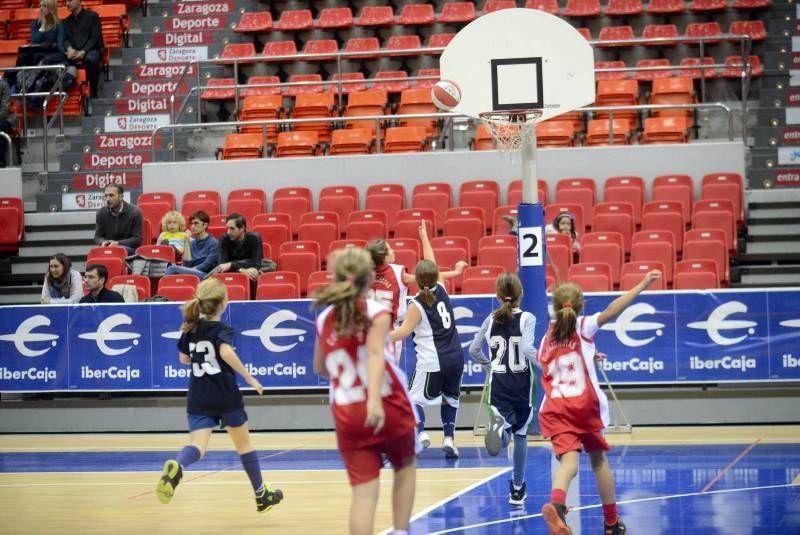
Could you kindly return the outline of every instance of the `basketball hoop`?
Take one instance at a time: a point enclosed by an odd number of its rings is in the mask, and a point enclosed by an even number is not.
[[[529,143],[535,140],[535,130],[538,118],[542,116],[542,109],[516,109],[486,112],[482,112],[478,115],[489,131],[496,143],[497,149],[506,152],[519,152],[525,143]]]

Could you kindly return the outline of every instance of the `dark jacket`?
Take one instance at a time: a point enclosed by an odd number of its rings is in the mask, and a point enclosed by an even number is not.
[[[81,51],[88,52],[92,50],[96,50],[100,53],[102,53],[104,46],[101,23],[99,17],[95,12],[82,8],[77,17],[71,13],[62,23],[64,28],[63,48],[62,52],[66,52],[69,47]]]
[[[240,269],[253,268],[259,269],[261,265],[262,253],[262,249],[261,240],[259,235],[251,232],[246,232],[243,240],[239,242],[233,241],[226,234],[222,236],[219,242],[219,264],[231,262],[231,272],[235,272]]]
[[[117,241],[120,245],[124,245],[135,249],[142,244],[143,228],[143,217],[140,209],[122,200],[122,208],[115,215],[107,206],[99,209],[96,215],[96,230],[93,242],[98,245],[107,240]]]
[[[79,303],[125,303],[124,299],[121,294],[103,287],[96,298],[90,293],[80,299]]]

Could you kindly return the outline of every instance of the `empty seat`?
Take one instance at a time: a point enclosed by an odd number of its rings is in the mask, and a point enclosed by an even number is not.
[[[366,87],[365,77],[363,72],[344,72],[341,77],[341,84],[339,84],[339,77],[338,73],[333,73],[330,78],[330,83],[328,86],[328,90],[336,93],[337,94],[341,93],[347,95],[356,92],[366,90],[367,86]]]
[[[318,55],[324,57],[329,55],[334,56],[338,51],[338,42],[334,39],[319,39],[315,40],[308,40],[303,48],[303,54],[312,55]]]
[[[409,237],[404,238],[396,238],[388,239],[387,243],[394,251],[396,259],[396,263],[403,265],[409,273],[413,273],[416,265],[421,255],[421,245],[418,239]]]
[[[517,7],[515,0],[485,0],[482,10],[483,14],[485,14],[500,10],[513,8]]]
[[[210,215],[221,214],[222,199],[218,191],[212,190],[194,190],[188,192],[183,195],[181,206],[181,211],[184,216],[188,217],[193,213],[201,209]]]
[[[687,118],[678,116],[668,116],[666,117],[653,117],[645,119],[644,124],[644,131],[640,140],[641,144],[664,143],[683,143],[688,142],[689,133]]]
[[[696,45],[701,39],[706,45],[719,43],[719,37],[722,32],[718,22],[704,22],[702,23],[690,23],[686,25],[685,36],[688,38],[693,38],[697,39]]]
[[[108,286],[112,288],[116,285],[130,285],[136,287],[138,300],[140,303],[151,296],[151,283],[149,277],[140,275],[118,275],[110,278]]]
[[[671,285],[673,277],[673,268],[676,258],[672,237],[671,233],[642,231],[634,235],[630,258],[631,261],[654,261],[662,263],[665,268],[663,274],[667,285]]]
[[[286,10],[282,11],[279,19],[274,25],[274,30],[285,31],[299,31],[312,29],[313,23],[313,19],[311,11],[307,9],[299,9],[297,10]]]
[[[753,10],[768,9],[772,4],[772,0],[734,0],[732,6],[735,10]]]
[[[315,212],[309,212],[302,214],[298,231],[298,241],[314,241],[318,243],[320,252],[327,252],[330,248],[330,244],[334,241],[339,239],[340,233],[340,227],[339,216],[336,212],[320,211]]]
[[[535,9],[549,13],[554,15],[558,15],[560,10],[557,0],[526,0],[524,7],[528,9]]]
[[[123,262],[128,255],[128,252],[126,248],[122,246],[96,246],[89,249],[87,256],[87,264],[97,259],[110,258],[117,258]]]
[[[384,91],[388,93],[400,93],[410,87],[408,80],[408,73],[404,70],[393,70],[389,71],[380,71],[376,73],[374,77],[376,81],[372,85],[372,90]]]
[[[394,24],[394,14],[391,6],[364,6],[361,10],[360,15],[356,23],[357,26],[390,26]]]
[[[492,278],[474,278],[472,279],[465,279],[462,283],[461,290],[461,294],[465,295],[490,294],[494,295],[496,291],[496,280]]]
[[[292,231],[293,227],[290,215],[285,213],[273,213],[269,214],[260,214],[254,218],[251,230],[261,236],[262,244],[269,244],[271,251],[278,251],[283,243],[291,240],[293,235]]]
[[[350,58],[367,57],[374,57],[376,52],[380,49],[380,43],[377,37],[354,37],[347,40],[343,51],[350,53],[363,53],[363,56],[349,56]]]
[[[485,221],[485,215],[483,209],[476,207],[454,207],[447,210],[445,214],[444,224],[442,229],[445,236],[463,236],[469,239],[470,243],[470,247],[473,255],[477,254],[479,242],[480,238],[485,235],[486,228]]]
[[[692,229],[719,229],[724,231],[726,236],[726,245],[731,256],[735,256],[738,248],[738,242],[736,230],[736,222],[733,205],[732,201],[721,199],[714,199],[710,200],[702,199],[694,203],[692,218]]]
[[[238,33],[249,33],[254,34],[261,33],[265,33],[271,30],[273,26],[273,20],[271,14],[267,9],[263,11],[253,12],[243,12],[240,17],[238,23],[234,26],[233,30]]]
[[[317,118],[315,117],[328,118],[332,116],[335,108],[333,92],[324,92],[322,93],[301,93],[296,96],[295,104],[292,110],[292,118],[298,119]],[[309,131],[317,133],[319,142],[326,143],[330,141],[331,131],[333,123],[326,121],[314,122],[294,124],[293,131]]]
[[[661,230],[671,232],[674,237],[674,242],[676,253],[680,256],[683,246],[683,235],[685,224],[682,205],[674,201],[654,201],[645,204],[643,208],[642,222],[641,231],[650,230]]]
[[[353,15],[350,7],[332,7],[322,9],[319,14],[319,17],[314,26],[318,29],[345,29],[353,27]]]
[[[591,229],[593,217],[592,212],[595,202],[595,191],[582,185],[574,186],[563,185],[574,181],[571,179],[565,179],[558,182],[556,193],[556,203],[561,204],[573,204],[581,207],[583,216],[583,226]]]
[[[288,83],[296,85],[286,86],[283,91],[283,96],[296,96],[303,93],[322,93],[324,90],[324,86],[322,83],[322,78],[320,74],[297,74],[289,76]]]
[[[427,135],[424,127],[416,126],[410,126],[406,127],[393,127],[387,129],[383,149],[385,153],[406,152],[422,152],[426,150],[427,144]]]
[[[582,288],[583,292],[606,292],[612,290],[611,273],[611,269],[609,265],[605,263],[580,263],[571,265],[568,271],[568,280]]]
[[[629,203],[633,208],[633,213],[634,225],[639,226],[641,223],[641,218],[642,206],[644,202],[644,188],[642,178],[634,176],[626,177],[611,177],[605,181],[603,197],[604,202],[619,203]]]
[[[260,274],[257,280],[256,295],[256,300],[269,300],[296,299],[300,298],[300,282],[298,273],[291,271],[274,271]]]
[[[712,173],[702,176],[701,197],[704,199],[728,199],[733,203],[734,211],[738,225],[742,226],[744,222],[744,200],[742,175],[736,173]]]
[[[537,147],[572,147],[575,143],[575,132],[571,121],[548,120],[540,123],[536,127],[536,135]],[[486,132],[487,148],[492,149],[492,140],[490,135]]]
[[[464,281],[472,279],[488,279],[495,281],[498,275],[504,272],[503,266],[498,265],[480,265],[476,266],[471,266],[464,269],[463,276]]]
[[[311,211],[313,203],[311,189],[304,187],[289,187],[285,188],[277,188],[273,194],[272,212],[276,212],[289,214],[291,218],[292,229],[297,229],[299,225],[301,216],[303,213]]]
[[[347,225],[346,234],[348,239],[362,239],[368,241],[375,239],[386,239],[388,235],[387,223],[388,219],[386,212],[379,210],[362,210],[350,213]]]
[[[261,55],[268,57],[274,57],[291,56],[297,54],[297,48],[294,40],[285,40],[281,41],[270,41],[265,44]],[[288,58],[283,61],[294,61]]]
[[[518,217],[518,205],[506,205],[504,206],[500,206],[495,209],[493,217],[493,226],[495,234],[500,234],[511,230],[512,226],[512,220],[516,221]]]
[[[22,198],[16,197],[0,197],[0,209],[4,210],[4,226],[8,227],[10,224],[14,228],[4,228],[4,245],[9,240],[13,240],[13,245],[22,240],[24,229],[24,203]]]
[[[658,59],[641,59],[636,62],[636,69],[643,69],[634,71],[633,78],[639,81],[651,81],[660,78],[664,78],[673,76],[670,61],[664,58]]]
[[[727,10],[728,4],[728,0],[692,0],[689,6],[689,10],[693,12],[718,12]]]
[[[399,115],[408,114],[422,114],[439,113],[438,108],[433,104],[431,90],[427,88],[415,88],[402,91],[397,112]],[[400,126],[421,126],[425,128],[427,137],[435,137],[438,133],[437,119],[401,119],[399,120]]]
[[[256,56],[256,51],[254,43],[227,43],[224,47],[220,56],[220,59],[229,59],[250,58]]]
[[[344,224],[351,212],[359,210],[360,206],[360,197],[357,187],[346,185],[338,185],[336,186],[326,186],[320,191],[319,198],[319,210],[325,212],[332,212],[338,214],[339,224],[339,232],[344,232]]]
[[[437,232],[437,228],[439,219],[433,209],[427,208],[412,208],[401,210],[397,212],[397,221],[394,227],[394,234],[395,238],[410,238],[417,239],[419,235],[419,226],[421,221],[425,222],[426,228],[429,236],[435,236]]]
[[[763,73],[763,68],[759,56],[755,55],[749,55],[747,61],[748,62],[743,62],[741,56],[736,55],[726,57],[724,62],[726,66],[723,70],[722,76],[726,78],[740,78],[746,75],[743,67],[749,66],[752,77],[760,77]]]
[[[667,78],[657,79],[653,81],[650,99],[650,104],[691,104],[696,102],[695,93],[692,79],[687,77],[676,77],[674,78]],[[693,111],[688,108],[673,108],[675,109],[655,110],[653,116],[682,116],[687,117],[691,126]]]
[[[233,301],[245,301],[251,299],[250,279],[243,273],[238,273],[227,272],[223,273],[217,273],[210,276],[219,280],[226,286],[228,300]]]
[[[685,69],[678,70],[678,75],[684,77],[689,77],[693,79],[697,79],[704,78],[709,79],[716,78],[718,74],[716,67],[708,67],[716,63],[713,57],[705,56],[702,61],[702,69],[701,66],[701,59],[697,57],[687,57],[682,59],[680,65],[683,66],[696,66],[699,68]]]
[[[617,70],[609,72],[601,72],[601,70],[608,69],[625,69],[626,65],[624,61],[617,60],[613,61],[599,61],[595,62],[595,81],[618,80],[628,79],[629,73],[623,70]]]
[[[426,25],[434,23],[434,9],[432,4],[406,4],[402,6],[397,22],[401,25]]]
[[[568,0],[566,6],[563,11],[563,15],[567,17],[597,17],[601,12],[599,0]]]
[[[615,118],[612,122],[607,119],[594,119],[589,121],[587,127],[587,132],[584,145],[588,146],[600,146],[612,144],[621,145],[630,144],[632,139],[631,130],[631,124],[629,119],[621,118]]]
[[[185,286],[193,290],[199,285],[200,281],[199,277],[195,275],[183,274],[171,274],[162,276],[158,281],[158,286],[157,291],[159,294],[164,286]]]
[[[279,132],[277,138],[276,157],[304,157],[316,156],[320,154],[321,150],[318,133],[313,131],[292,131],[288,132]]]
[[[553,267],[556,273],[556,278],[560,280],[566,280],[569,267],[572,265],[573,257],[571,237],[564,234],[548,233],[545,238],[548,261],[553,264]]]
[[[664,24],[660,25],[652,24],[647,24],[643,30],[641,37],[644,39],[660,40],[658,41],[646,42],[644,46],[652,46],[656,47],[671,46],[675,45],[675,41],[661,41],[661,39],[678,38],[680,34],[679,34],[677,26],[674,24]]]
[[[681,208],[681,212],[684,222],[689,222],[692,210],[692,190],[685,184],[654,184],[652,198],[654,202],[676,202],[680,204]]]
[[[518,252],[517,245],[512,243],[499,243],[483,242],[479,244],[477,255],[477,266],[490,265],[497,265],[501,267],[504,272],[516,273],[518,269]]]
[[[284,271],[293,271],[297,273],[299,277],[301,295],[305,295],[307,287],[307,281],[310,273],[321,269],[321,264],[319,244],[314,241],[293,241],[282,244],[279,250],[278,263],[279,270]]]
[[[372,151],[374,136],[370,130],[361,128],[355,128],[353,129],[345,129],[335,130],[332,132],[331,145],[328,154],[331,155],[354,154],[368,154]]]
[[[386,90],[374,90],[354,92],[349,96],[347,105],[343,115],[346,117],[363,116],[379,116],[384,114],[388,105],[388,95]],[[377,124],[383,126],[383,122],[371,120],[355,121],[349,120],[345,122],[346,128],[359,128],[369,130],[372,138],[375,138]],[[381,134],[386,134],[382,129]]]
[[[469,142],[471,150],[494,150],[494,139],[486,126],[481,123],[476,126],[474,136]],[[537,127],[537,134],[538,132],[538,125]],[[537,140],[537,146],[538,144],[538,138]]]
[[[352,247],[358,247],[362,248],[366,247],[368,243],[367,240],[359,239],[341,239],[332,241],[327,252],[328,253],[332,252],[338,249],[344,249]],[[326,253],[324,250],[322,253]]]
[[[640,261],[638,262],[629,262],[623,265],[621,274],[620,291],[626,291],[631,289],[636,286],[649,271],[658,270],[664,273],[665,269],[664,265],[660,262],[648,261]],[[667,289],[664,277],[659,277],[652,282],[648,288],[650,291]]]
[[[599,41],[611,41],[632,40],[636,38],[632,27],[627,25],[622,26],[606,26],[602,27],[599,33],[598,38]],[[627,47],[632,46],[632,43],[598,43],[596,46],[600,48],[619,47]]]
[[[440,69],[436,68],[428,68],[426,69],[418,69],[416,76],[419,77],[431,77],[426,79],[414,80],[410,81],[410,87],[415,88],[425,87],[432,88],[440,79]]]
[[[283,115],[282,98],[279,94],[266,95],[248,96],[244,98],[240,118],[243,121],[274,120],[280,119]],[[261,137],[263,129],[266,129],[266,138],[268,143],[275,143],[277,140],[278,124],[272,124],[264,126],[254,124],[240,126],[240,133],[257,134]],[[264,138],[259,138],[261,143]]]
[[[436,21],[440,23],[453,23],[470,22],[476,18],[475,4],[471,1],[467,2],[447,2],[443,4],[441,14],[437,17]]]
[[[232,78],[210,78],[205,81],[206,89],[203,89],[201,96],[201,100],[208,101],[227,101],[235,99],[235,89],[236,81]]]
[[[725,233],[719,229],[695,229],[687,231],[684,235],[684,239],[683,260],[702,260],[704,259],[714,261],[716,268],[718,280],[722,286],[727,286],[730,279],[729,274],[730,265]]]
[[[221,160],[245,159],[258,158],[262,157],[264,145],[264,136],[259,133],[233,133],[226,135],[223,147],[221,153]]]
[[[618,287],[620,282],[621,268],[625,258],[624,241],[622,234],[615,232],[591,232],[584,235],[581,240],[580,257],[580,263],[605,263],[609,265],[611,282],[614,287]]]
[[[487,217],[493,214],[498,205],[500,193],[499,184],[493,180],[474,180],[463,182],[460,187],[458,205],[462,207],[473,206],[481,208],[485,216],[487,233],[491,233],[493,228],[493,217]]]
[[[319,271],[310,273],[307,282],[307,293],[310,297],[318,289],[328,285],[334,281],[334,274],[329,271]]]
[[[430,183],[417,184],[412,191],[412,208],[429,208],[435,211],[436,217],[434,223],[438,225],[437,230],[441,230],[447,210],[453,206],[453,197],[452,188],[449,183],[439,182],[428,182]]]
[[[405,195],[404,186],[397,184],[376,184],[368,187],[365,200],[365,209],[371,210],[378,209],[385,211],[387,214],[387,222],[390,232],[393,231],[397,218],[397,213],[401,210],[405,208]]]
[[[432,34],[429,39],[427,45],[428,48],[443,48],[447,47],[450,42],[455,37],[456,33],[439,33],[435,34]],[[440,54],[440,52],[432,52],[430,53]]]
[[[230,191],[227,196],[227,212],[232,213],[237,211],[230,208],[231,201],[247,200],[251,200],[256,202],[259,209],[259,213],[263,213],[266,209],[266,194],[263,190],[255,188],[243,188]]]
[[[676,262],[675,267],[673,288],[676,290],[699,290],[716,289],[720,287],[720,283],[716,271],[716,263],[711,260],[694,259]]]
[[[753,42],[764,41],[767,37],[767,32],[763,21],[759,20],[740,20],[736,21],[731,21],[728,34],[740,36],[749,36]]]
[[[623,249],[626,255],[630,253],[632,237],[635,227],[633,212],[633,207],[631,204],[622,202],[605,202],[597,204],[594,208],[594,219],[593,232],[611,232],[618,233],[622,236],[622,240]]]
[[[194,298],[195,288],[188,286],[173,286],[168,285],[164,286],[159,286],[158,293],[161,296],[172,302],[184,302]]]
[[[247,81],[247,86],[240,91],[240,95],[243,99],[251,96],[272,95],[280,95],[281,88],[277,84],[281,83],[279,76],[251,76]],[[268,87],[259,87],[257,86],[269,84],[271,85]]]
[[[643,14],[643,9],[642,0],[609,0],[604,13],[608,16],[631,16]]]
[[[683,12],[685,8],[684,0],[650,0],[647,9],[647,13],[652,14],[674,14]]]
[[[640,99],[639,84],[637,80],[627,79],[622,80],[602,80],[597,83],[596,106],[630,106],[640,104]],[[614,119],[628,119],[631,127],[636,126],[637,112],[622,110],[614,113]],[[596,119],[604,119],[609,117],[609,112],[597,112]]]

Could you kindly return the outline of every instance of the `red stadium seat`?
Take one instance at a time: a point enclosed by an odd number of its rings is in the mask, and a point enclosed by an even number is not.
[[[725,232],[726,236],[726,245],[731,255],[735,257],[738,247],[738,242],[736,228],[736,219],[734,213],[733,203],[729,200],[717,199],[707,200],[703,199],[696,202],[693,208],[692,221],[692,229],[719,229]]]
[[[294,74],[289,77],[288,82],[295,85],[286,86],[283,90],[283,94],[285,97],[294,96],[305,93],[322,93],[324,90],[324,86],[321,74]]]
[[[129,256],[126,248],[122,246],[96,246],[89,249],[87,256],[87,264],[96,259],[111,258],[117,258],[123,261]]]
[[[329,251],[331,242],[339,239],[340,234],[339,217],[337,213],[320,211],[316,212],[308,212],[302,215],[298,229],[298,241],[316,241],[319,245],[319,251],[324,252]]]
[[[257,280],[256,295],[256,300],[267,300],[300,299],[300,278],[297,272],[291,271],[276,271],[260,274]]]
[[[108,277],[106,280],[105,287],[109,289],[111,288],[111,282],[114,277],[126,274],[127,269],[124,262],[118,258],[109,256],[110,257],[97,257],[92,259],[90,263],[87,259],[87,265],[92,264],[99,264],[105,266],[108,272]]]
[[[424,152],[427,147],[427,135],[424,127],[416,126],[410,126],[408,127],[392,127],[387,129],[383,149],[387,153],[412,152]]]
[[[718,280],[716,263],[711,260],[686,260],[675,263],[674,284],[674,290],[699,290],[716,289],[720,287],[720,281]]]
[[[474,206],[482,209],[485,216],[493,214],[498,205],[500,193],[499,184],[493,180],[474,180],[463,182],[460,187],[458,204],[462,207],[467,206]],[[491,234],[493,227],[493,218],[486,217],[487,232]]]
[[[13,251],[18,249],[18,244],[22,239],[24,228],[24,205],[21,198],[13,197],[0,197],[0,246],[2,250]]]
[[[621,17],[630,16],[641,15],[643,12],[642,0],[609,0],[604,13],[608,16],[623,16]]]
[[[685,8],[685,4],[684,0],[650,0],[647,10],[647,14],[673,14],[682,13]]]
[[[468,238],[470,242],[470,247],[473,255],[477,254],[479,241],[481,237],[485,235],[485,230],[486,226],[484,213],[482,209],[477,207],[455,207],[447,210],[445,214],[445,218],[443,226],[443,234],[446,236],[463,236]]]
[[[535,9],[549,13],[553,15],[558,15],[560,10],[557,0],[526,0],[524,7],[528,9]]]
[[[270,41],[265,44],[262,53],[263,56],[270,57],[291,56],[297,54],[297,48],[294,40],[286,40],[282,41]],[[287,59],[286,61],[291,61],[293,60]]]
[[[615,232],[621,234],[623,241],[623,248],[626,255],[630,254],[633,233],[635,228],[634,217],[634,210],[632,204],[621,202],[603,202],[596,205],[594,209],[594,223],[593,230],[596,232]]]
[[[556,272],[556,278],[562,280],[566,280],[568,270],[571,265],[573,260],[572,241],[570,237],[564,234],[548,233],[545,237],[548,262],[553,264],[554,269]]]
[[[238,23],[234,26],[233,31],[240,33],[247,33],[256,34],[269,32],[273,26],[273,20],[271,14],[267,9],[263,11],[253,12],[243,12],[240,17]]]
[[[624,262],[625,253],[623,236],[617,232],[591,232],[584,235],[581,240],[580,257],[580,263],[605,263],[609,265],[611,282],[615,287],[619,287],[621,272],[621,267]]]
[[[288,32],[308,30],[312,29],[313,23],[313,19],[311,11],[307,9],[299,9],[297,10],[286,10],[282,11],[279,19],[274,25],[275,30]]]
[[[368,129],[362,128],[345,129],[333,130],[331,137],[331,143],[328,155],[368,154],[372,151],[374,139],[374,133]]]
[[[324,211],[333,212],[339,215],[339,232],[344,233],[344,223],[347,219],[350,213],[359,209],[360,199],[358,189],[353,186],[340,185],[338,186],[328,186],[321,189],[319,199],[319,210]]]
[[[226,286],[229,301],[243,301],[251,299],[250,280],[244,273],[235,273],[228,272],[224,273],[217,273],[210,276],[219,280]]]
[[[746,35],[751,37],[752,42],[757,42],[765,40],[767,37],[767,31],[762,20],[740,20],[731,22],[728,34],[742,36]]]
[[[351,247],[357,247],[362,248],[366,247],[368,243],[366,240],[358,239],[339,239],[331,242],[330,247],[328,253],[332,252],[338,249],[345,249]],[[321,251],[325,254],[327,252]]]
[[[574,146],[576,139],[574,127],[572,121],[548,120],[537,125],[536,139],[538,147],[542,148],[547,147],[570,147]]]
[[[339,78],[338,73],[333,73],[330,78],[330,83],[327,89],[338,94],[341,90],[341,93],[346,95],[357,92],[366,90],[367,86],[365,80],[364,72],[344,72],[341,77],[342,82],[340,90],[339,85]]]
[[[676,202],[680,204],[681,208],[681,213],[685,222],[690,221],[692,206],[692,192],[689,186],[684,184],[666,185],[654,185],[652,197],[653,202]]]
[[[600,41],[632,40],[636,38],[632,27],[627,25],[622,26],[606,26],[602,27],[597,38]],[[599,48],[624,47],[628,47],[632,46],[632,43],[600,44],[599,42],[596,46]]]
[[[438,224],[437,230],[441,230],[445,217],[445,214],[448,209],[453,206],[453,199],[452,188],[449,183],[432,182],[415,185],[412,191],[412,208],[429,208],[435,211],[436,217],[434,224]]]
[[[398,211],[396,224],[394,228],[394,238],[418,238],[420,221],[425,221],[427,231],[429,236],[436,236],[437,218],[435,210],[427,208],[411,208]]]
[[[709,56],[704,56],[702,63],[703,67],[701,70],[701,59],[698,57],[687,57],[682,59],[680,65],[683,66],[696,66],[696,69],[682,69],[677,72],[678,76],[688,77],[695,79],[705,78],[710,79],[716,78],[718,74],[716,67],[706,67],[716,63],[713,57]]]
[[[446,2],[442,7],[441,14],[437,17],[436,21],[440,23],[455,23],[470,22],[476,18],[475,4],[471,1],[467,2]]]
[[[176,252],[174,248],[168,245],[146,245],[138,247],[135,251],[135,255],[140,255],[146,258],[156,259],[160,259],[173,264],[176,262]]]
[[[568,17],[595,17],[601,14],[600,4],[599,0],[568,0],[566,6],[563,11],[563,16]]]
[[[663,143],[686,143],[689,139],[688,121],[686,117],[671,116],[665,117],[652,117],[644,120],[644,131],[640,141],[641,144]]]
[[[726,78],[732,78],[737,79],[744,76],[743,66],[749,65],[750,67],[751,76],[755,78],[761,76],[764,71],[759,56],[755,55],[749,55],[747,61],[743,64],[741,56],[736,55],[726,57],[724,62],[726,66],[723,70],[722,76]]]
[[[505,271],[503,267],[499,265],[481,265],[477,266],[466,267],[463,274],[464,281],[472,279],[488,279],[495,281],[498,276]]]
[[[644,261],[639,262],[628,262],[622,266],[622,270],[620,287],[620,291],[626,291],[631,289],[636,286],[649,271],[658,270],[664,273],[665,269],[664,265],[660,262]],[[648,289],[650,291],[667,289],[664,277],[659,277],[652,282]]]
[[[161,292],[162,287],[167,286],[185,286],[194,290],[200,282],[200,279],[196,275],[182,274],[163,275],[158,281],[158,286],[157,293]]]
[[[388,218],[387,222],[389,230],[393,231],[397,218],[397,213],[401,210],[405,208],[405,191],[404,186],[397,184],[376,184],[368,187],[366,194],[365,205],[365,209],[371,210],[378,209],[384,210],[387,214]]]
[[[719,37],[722,32],[718,22],[704,22],[700,23],[690,23],[686,25],[685,36],[689,38],[698,38],[697,42],[692,44],[698,44],[702,38],[705,45],[714,44],[719,42]]]
[[[204,206],[204,209],[209,215],[222,213],[221,206],[222,206],[221,197],[218,191],[212,190],[192,190],[183,195],[181,210],[185,217],[191,215],[196,209],[192,210],[191,207],[187,207],[187,203],[191,203]]]
[[[463,236],[443,236],[430,238],[430,240],[432,247],[440,249],[458,249],[463,251],[463,256],[456,259],[458,260],[464,260],[469,263],[472,256],[472,251],[469,239]],[[440,261],[437,255],[437,262],[446,265],[455,266],[456,262]]]
[[[291,217],[292,223],[291,227],[296,235],[296,230],[299,226],[301,214],[312,210],[312,194],[310,189],[305,187],[289,187],[285,188],[278,188],[273,195],[272,212],[288,213]]]
[[[670,67],[670,60],[663,58],[658,59],[641,59],[636,62],[636,69],[653,69],[651,70],[640,70],[634,71],[633,78],[639,81],[650,81],[661,78],[665,78],[673,76],[673,71]]]
[[[461,293],[463,295],[490,294],[496,294],[496,281],[492,278],[474,278],[472,279],[466,279],[462,282]]]
[[[631,261],[653,261],[660,262],[665,266],[664,276],[666,284],[671,286],[673,277],[673,268],[676,258],[671,234],[643,231],[635,234],[630,257]]]
[[[306,294],[307,284],[308,275],[312,272],[321,270],[321,262],[319,244],[314,241],[295,241],[282,244],[279,249],[278,264],[279,270],[284,271],[294,271],[299,275],[301,296]]]
[[[636,186],[609,186],[607,180],[604,190],[603,198],[605,202],[618,203],[627,203],[631,205],[633,209],[633,214],[634,226],[641,226],[641,218],[644,195],[644,191]]]
[[[515,0],[485,0],[482,11],[484,15],[488,13],[505,9],[508,9],[517,7]]]
[[[347,40],[343,51],[351,53],[362,53],[364,56],[348,56],[352,58],[367,58],[374,57],[376,52],[380,49],[380,41],[375,37],[354,37]]]
[[[334,281],[334,274],[329,271],[316,271],[318,272],[313,272],[309,275],[307,283],[307,294],[310,296],[318,289],[327,285]]]
[[[272,213],[270,214],[261,214],[256,217],[253,222],[252,231],[260,235],[263,243],[269,245],[272,251],[278,251],[283,243],[287,242],[292,240],[292,230],[293,228],[290,215],[281,213]]]
[[[357,26],[390,26],[394,24],[394,14],[391,6],[364,6],[361,10],[360,15],[356,23]]]
[[[713,12],[719,12],[727,10],[728,4],[728,0],[692,0],[689,6],[689,10],[693,12],[702,12],[706,13]]]
[[[346,233],[348,239],[361,239],[369,241],[376,239],[386,239],[388,235],[387,223],[388,219],[386,212],[379,210],[362,210],[350,213],[347,226]]]
[[[405,266],[406,272],[413,273],[416,266],[421,256],[419,242],[412,238],[394,238],[386,241],[392,247],[395,257],[395,263]]]
[[[714,261],[716,266],[718,280],[722,286],[727,286],[730,280],[729,271],[730,267],[728,249],[726,245],[726,237],[724,231],[717,229],[694,229],[687,231],[684,235],[684,241],[683,260],[696,260],[705,259]]]
[[[642,224],[641,231],[661,230],[671,232],[674,237],[675,252],[679,255],[682,253],[683,245],[683,234],[686,224],[683,214],[683,207],[680,203],[673,201],[653,201],[645,204],[643,208]]]
[[[588,264],[581,263],[570,266],[568,273],[568,280],[573,283],[581,287],[584,292],[606,292],[612,290],[611,273],[611,268],[608,264],[602,263],[594,263]]]
[[[599,61],[595,62],[595,81],[622,80],[629,78],[629,73],[624,71],[602,72],[597,71],[601,69],[623,69],[627,67],[624,61],[617,60],[613,61]]]
[[[744,223],[744,199],[742,181],[742,177],[737,173],[713,173],[702,176],[701,197],[704,199],[726,199],[732,201],[738,227],[742,227]]]
[[[151,283],[149,277],[140,275],[118,275],[111,278],[107,287],[112,288],[118,284],[125,284],[135,286],[137,290],[138,301],[141,302],[150,297],[151,295]]]
[[[397,22],[401,25],[428,25],[434,23],[434,9],[432,4],[406,4],[402,6]]]
[[[320,11],[318,19],[314,26],[318,29],[350,29],[353,25],[353,15],[350,7],[333,7],[329,8],[325,8]]]
[[[169,301],[178,302],[184,302],[194,298],[195,288],[188,286],[159,286],[158,293],[161,296],[165,298]]]
[[[664,24],[660,25],[652,24],[647,24],[644,29],[641,36],[644,39],[661,39],[678,38],[680,35],[677,26],[674,24]],[[668,46],[673,46],[677,43],[674,41],[654,41],[643,43],[647,46],[661,47]]]

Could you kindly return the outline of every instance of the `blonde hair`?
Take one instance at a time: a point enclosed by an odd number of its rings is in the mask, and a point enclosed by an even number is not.
[[[183,232],[186,228],[186,222],[184,216],[180,212],[172,210],[165,213],[161,220],[162,231],[167,232],[168,230],[167,226],[169,222],[176,221],[179,227],[177,231]]]
[[[363,306],[358,306],[362,296],[370,287],[374,279],[373,266],[369,253],[364,248],[350,247],[331,255],[333,262],[334,282],[320,288],[312,295],[316,300],[313,305],[315,309],[330,305],[334,307],[333,312],[335,319],[335,331],[342,336],[351,336],[367,330],[370,326],[371,322]]]
[[[226,288],[223,282],[215,278],[208,278],[203,281],[197,286],[194,298],[186,302],[183,307],[184,324],[182,325],[181,330],[186,333],[192,332],[197,328],[201,314],[207,317],[212,316],[218,311],[223,304],[227,296]]]
[[[564,342],[570,339],[573,335],[576,329],[577,316],[583,311],[584,301],[583,293],[580,287],[572,283],[563,283],[556,287],[553,293],[553,304],[556,320],[550,331],[550,335],[551,339],[557,342]]]
[[[432,290],[439,281],[439,270],[435,263],[429,260],[421,260],[415,268],[415,280],[420,289],[418,297],[427,308],[433,306],[435,299]]]
[[[49,31],[57,27],[59,23],[56,4],[55,0],[41,0],[40,5],[45,3],[48,8],[48,12],[47,16],[41,16],[41,11],[38,18],[40,22],[39,31]]]
[[[514,309],[519,307],[523,290],[521,282],[516,274],[505,272],[499,275],[496,280],[496,295],[501,304],[492,314],[493,320],[498,323],[502,323],[513,320]]]

